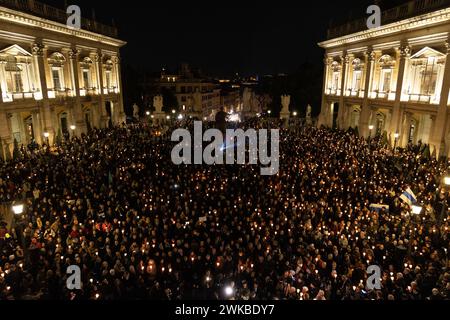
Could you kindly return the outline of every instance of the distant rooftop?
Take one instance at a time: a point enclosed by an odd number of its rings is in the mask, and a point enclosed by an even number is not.
[[[66,24],[68,15],[67,15],[66,11],[34,0],[0,0],[0,6],[19,11],[42,18],[61,23]],[[106,25],[93,20],[82,17],[81,20],[81,29],[84,30],[89,31],[111,37],[116,38],[118,37],[118,32],[116,27]]]
[[[384,25],[423,14],[424,14],[450,7],[450,0],[413,0],[415,1],[410,1],[403,4],[389,9],[382,12],[381,24]],[[367,29],[366,20],[368,16],[367,16],[341,25],[329,28],[327,32],[327,39],[331,39],[365,30]],[[380,6],[382,10],[384,8]]]

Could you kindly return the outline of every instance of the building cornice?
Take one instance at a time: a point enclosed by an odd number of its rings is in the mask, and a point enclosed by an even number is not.
[[[319,46],[325,49],[333,48],[335,47],[357,43],[361,41],[372,39],[379,37],[392,35],[398,33],[431,26],[447,22],[450,22],[450,8],[444,9],[406,19],[385,25],[378,28],[370,29],[332,39],[318,43]]]
[[[79,29],[81,30],[72,29],[63,24],[46,19],[38,17],[25,13],[0,6],[0,20],[2,20],[13,23],[23,25],[39,28],[53,32],[72,36],[83,39],[102,43],[108,45],[118,47],[125,46],[126,42],[121,40],[85,30]]]

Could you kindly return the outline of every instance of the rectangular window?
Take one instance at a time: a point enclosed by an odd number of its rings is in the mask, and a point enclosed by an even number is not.
[[[111,71],[106,71],[105,77],[106,79],[106,86],[108,89],[111,88]]]
[[[52,71],[52,76],[53,80],[54,90],[61,90],[62,88],[60,73],[60,69],[58,68],[53,68]]]
[[[84,69],[83,72],[83,78],[84,88],[87,89],[91,88],[90,81],[90,74],[89,70]]]
[[[333,84],[332,88],[333,90],[337,90],[339,87],[339,72],[335,72],[333,75]]]
[[[420,94],[425,95],[434,95],[436,87],[437,75],[437,68],[435,64],[435,60],[433,57],[429,57],[426,65],[422,73],[421,85]]]
[[[358,91],[360,90],[361,82],[361,71],[355,71],[354,82],[354,83],[353,87],[354,91]]]
[[[20,72],[15,72],[14,75],[14,92],[23,92],[23,84],[22,77]]]
[[[381,91],[384,92],[388,92],[390,91],[391,79],[391,71],[390,69],[388,70],[383,70],[382,84]]]

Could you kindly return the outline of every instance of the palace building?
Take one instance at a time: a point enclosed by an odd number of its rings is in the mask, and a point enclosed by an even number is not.
[[[382,12],[381,26],[368,30],[365,18],[328,30],[328,39],[318,44],[325,50],[322,104],[318,124],[343,129],[358,127],[359,135],[366,136],[386,133],[391,144],[401,146],[421,141],[430,145],[430,150],[438,155],[449,155],[450,149],[449,93],[450,83],[450,61],[448,57],[450,50],[450,0],[415,0]]]
[[[81,29],[67,28],[66,21],[68,16],[65,11],[31,0],[0,0],[0,139],[3,158],[8,158],[16,140],[19,145],[26,145],[32,141],[40,144],[44,142],[52,144],[58,139],[58,135],[79,135],[87,132],[94,127],[100,128],[125,121],[122,98],[119,50],[126,43],[117,39],[117,29],[85,18],[81,18]]]

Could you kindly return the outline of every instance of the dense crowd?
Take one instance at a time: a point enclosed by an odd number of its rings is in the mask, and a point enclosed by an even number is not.
[[[450,281],[448,257],[449,240],[447,210],[441,217],[442,199],[448,194],[440,192],[440,181],[448,166],[447,161],[437,161],[426,155],[423,144],[393,151],[378,138],[366,140],[354,133],[308,127],[296,127],[280,130],[280,172],[273,176],[261,176],[259,165],[174,165],[171,160],[170,128],[153,129],[146,125],[124,125],[106,129],[94,129],[87,135],[67,140],[56,148],[22,149],[22,158],[0,165],[0,200],[6,205],[19,201],[25,204],[25,212],[15,217],[14,228],[9,228],[4,222],[0,227],[0,299],[222,299],[395,300],[450,299]],[[408,185],[413,190],[424,209],[420,215],[412,217],[410,207],[398,198]],[[77,264],[81,269],[82,289],[68,291],[66,268]],[[381,266],[381,289],[369,290],[366,286],[368,265]],[[249,127],[276,126],[280,123],[253,121],[242,124]],[[370,204],[386,204],[390,209],[370,210]]]

